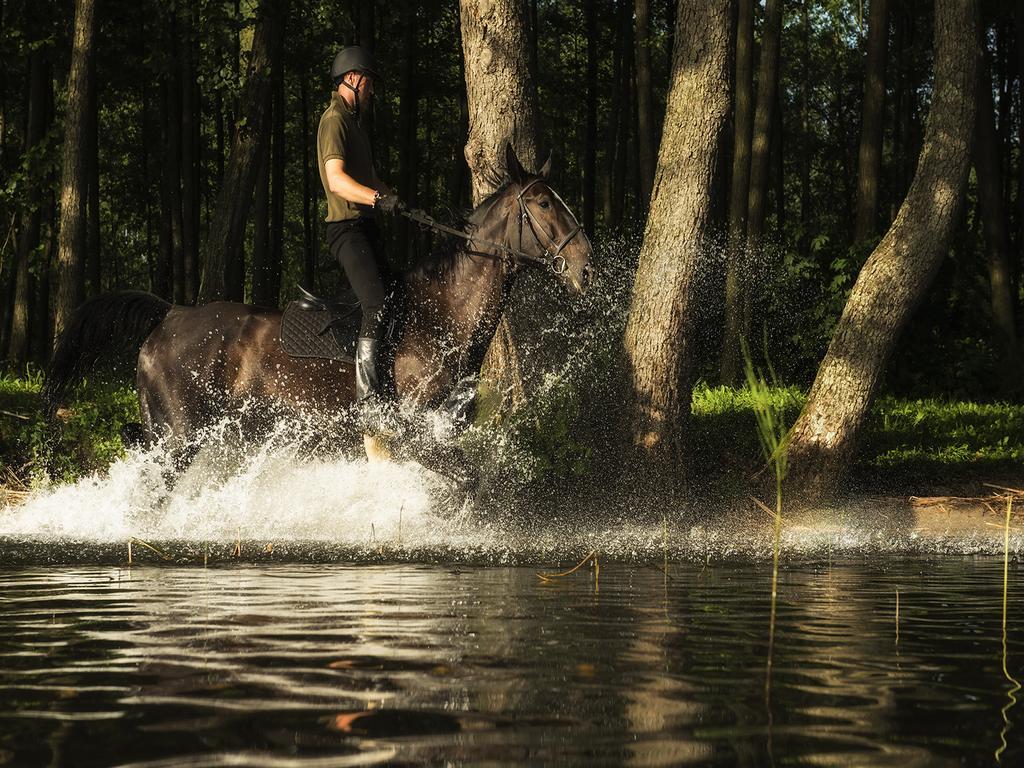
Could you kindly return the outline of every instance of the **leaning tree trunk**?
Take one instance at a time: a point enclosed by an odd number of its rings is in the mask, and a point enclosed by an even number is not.
[[[870,0],[866,71],[858,161],[858,185],[854,240],[858,243],[868,239],[875,232],[881,172],[885,90],[885,74],[888,34],[887,0]]]
[[[726,253],[727,269],[725,292],[725,319],[720,359],[720,381],[729,386],[734,383],[740,371],[740,337],[742,329],[744,261],[753,121],[753,40],[754,0],[739,0],[735,55],[734,140]]]
[[[730,0],[680,0],[676,19],[672,74],[656,175],[624,341],[628,359],[633,441],[662,467],[676,466],[685,454],[692,384],[694,290],[712,238],[713,182],[717,168],[720,138],[727,125],[730,105]]]
[[[881,376],[896,342],[932,281],[946,252],[961,202],[969,165],[977,83],[976,0],[935,0],[935,85],[923,148],[913,182],[891,228],[868,259],[856,281],[804,407],[789,435],[790,491],[807,502],[818,501],[835,492],[846,475]]]
[[[1012,259],[1006,211],[1002,192],[1003,188],[1000,157],[1002,144],[998,139],[995,128],[991,78],[984,57],[984,42],[982,39],[979,62],[974,150],[974,164],[976,169],[978,200],[984,231],[985,243],[988,251],[992,314],[998,343],[1001,348],[1009,380],[1005,382],[1012,390],[1020,387],[1021,362],[1017,339],[1014,300],[1012,286]]]
[[[274,33],[275,26],[282,23],[287,14],[287,0],[262,0],[256,25],[246,81],[240,101],[244,117],[236,127],[234,138],[207,235],[201,249],[203,272],[197,303],[206,303],[223,297],[226,292],[226,272],[230,254],[241,254],[245,230],[260,164],[258,156],[265,123],[269,118],[270,93],[273,86],[272,63],[280,55],[279,36]]]
[[[504,175],[504,146],[510,141],[524,167],[532,169],[537,167],[536,106],[528,59],[528,43],[524,24],[522,3],[517,0],[460,0],[460,13],[469,115],[469,134],[465,150],[465,157],[471,171],[473,205],[477,204],[495,189],[494,181]],[[488,350],[483,367],[484,376],[509,405],[515,405],[522,396],[522,377],[508,320],[503,318]]]
[[[85,215],[84,196],[86,192],[85,144],[91,84],[95,0],[76,0],[70,75],[68,80],[60,196],[60,224],[55,275],[56,281],[54,310],[53,339],[57,338],[81,299],[82,270],[84,266],[85,230]]]

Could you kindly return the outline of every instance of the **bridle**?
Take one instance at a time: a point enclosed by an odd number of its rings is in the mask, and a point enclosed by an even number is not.
[[[524,225],[528,225],[535,240],[542,250],[550,268],[557,275],[563,274],[567,268],[566,260],[561,254],[562,250],[582,231],[582,226],[571,210],[552,188],[548,185],[548,190],[562,205],[573,221],[573,229],[557,244],[547,233],[536,218],[523,198],[526,192],[533,186],[544,181],[543,177],[537,177],[522,187],[516,197],[520,210],[520,220],[519,243],[522,248],[522,238]],[[547,244],[543,242],[538,234],[538,229],[544,234]]]
[[[548,190],[562,205],[573,221],[573,229],[557,243],[549,236],[523,197],[527,190],[545,179],[538,177],[525,184],[517,193],[516,200],[519,210],[518,247],[514,248],[510,244],[488,241],[441,223],[421,210],[413,209],[402,211],[402,215],[426,228],[495,249],[497,253],[474,250],[466,251],[471,254],[509,262],[517,266],[522,265],[535,266],[548,269],[555,275],[562,275],[567,269],[567,263],[562,251],[583,229],[571,210],[549,185]],[[523,236],[526,226],[543,253],[541,257],[522,251]],[[538,231],[543,234],[547,244],[541,238]]]

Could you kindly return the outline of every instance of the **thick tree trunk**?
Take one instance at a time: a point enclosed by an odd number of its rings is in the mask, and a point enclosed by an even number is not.
[[[523,17],[523,4],[518,0],[460,0],[460,13],[469,117],[469,134],[464,154],[471,172],[473,205],[477,204],[495,189],[495,181],[504,176],[504,148],[510,141],[524,167],[534,169],[537,165],[537,115],[534,89],[528,63],[528,49]],[[483,364],[484,378],[489,380],[494,390],[504,396],[505,405],[514,407],[522,390],[521,372],[507,319],[503,318]]]
[[[973,158],[977,177],[978,202],[984,227],[985,243],[988,251],[992,314],[998,343],[1003,351],[1005,366],[1016,389],[1018,385],[1021,363],[1016,331],[1015,306],[1012,290],[1011,246],[1003,193],[1000,152],[1001,146],[995,130],[991,78],[985,61],[983,40],[979,60],[975,133]]]
[[[936,0],[935,25],[935,85],[923,148],[914,180],[894,223],[869,258],[858,277],[804,407],[789,435],[790,491],[810,502],[835,493],[847,472],[882,373],[895,344],[936,273],[946,253],[961,201],[969,164],[977,85],[976,0]]]
[[[199,303],[206,303],[226,296],[228,285],[227,272],[228,262],[235,261],[236,269],[242,250],[246,224],[259,168],[258,153],[265,122],[270,116],[267,109],[272,82],[270,69],[279,52],[274,27],[282,23],[287,11],[287,0],[262,0],[256,25],[248,71],[241,101],[245,115],[243,124],[237,126],[227,164],[208,232],[202,247],[203,275],[199,292]],[[233,288],[237,288],[237,272],[232,277]]]
[[[84,262],[85,232],[84,199],[86,188],[84,141],[87,127],[91,82],[95,0],[76,0],[72,55],[67,90],[67,105],[65,113],[65,131],[62,158],[59,241],[56,263],[55,280],[53,339],[57,338],[81,299],[81,285]]]
[[[537,162],[536,111],[527,58],[527,49],[521,4],[515,0],[461,0],[460,9],[469,114],[469,138],[464,152],[472,175],[472,199],[474,205],[495,190],[494,179],[504,175],[504,146],[510,140],[524,167],[534,169]]]
[[[876,230],[878,202],[881,175],[883,128],[885,112],[885,75],[888,35],[888,21],[887,0],[870,0],[868,30],[866,70],[860,141],[858,157],[858,184],[854,241],[859,243],[869,239]]]
[[[38,185],[31,185],[27,207],[23,213],[17,248],[15,271],[15,289],[7,357],[11,366],[20,366],[28,361],[30,340],[30,319],[31,299],[35,283],[30,270],[33,257],[40,243],[43,199]],[[29,56],[29,98],[25,142],[25,152],[32,152],[46,136],[48,116],[50,112],[50,69],[47,47],[34,45]]]
[[[730,385],[736,381],[740,370],[740,338],[742,330],[747,209],[749,192],[751,148],[753,121],[753,102],[754,0],[739,0],[735,52],[734,132],[726,256],[727,270],[725,289],[725,318],[720,360],[720,379],[723,384]]]
[[[654,187],[625,336],[625,349],[628,357],[633,441],[659,464],[672,468],[685,455],[692,385],[694,290],[711,244],[712,194],[721,136],[727,125],[730,105],[730,54],[731,12],[729,0],[680,1],[676,18],[673,70]]]
[[[649,4],[648,0],[635,0],[635,46],[638,134],[640,205],[642,211],[648,211],[654,180],[655,166],[657,149],[655,143],[651,65]]]

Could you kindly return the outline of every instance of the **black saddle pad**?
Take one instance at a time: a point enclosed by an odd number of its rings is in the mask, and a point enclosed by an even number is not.
[[[360,313],[357,307],[343,314],[329,310],[302,309],[297,302],[291,302],[286,307],[282,318],[280,339],[284,352],[293,357],[322,358],[354,363],[355,344],[359,329]],[[343,340],[340,344],[339,337]]]

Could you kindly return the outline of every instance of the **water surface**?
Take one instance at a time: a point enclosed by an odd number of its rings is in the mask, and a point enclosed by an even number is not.
[[[987,557],[891,557],[785,562],[780,579],[777,628],[769,678],[767,673],[770,571],[758,562],[670,563],[668,576],[656,567],[614,561],[545,582],[534,567],[460,567],[394,563],[382,565],[290,564],[209,568],[25,566],[0,570],[0,763],[15,766],[207,765],[332,766],[373,764],[746,765],[971,765],[1024,762],[1024,728],[1008,676],[1024,679],[1024,596],[1014,587],[1022,568],[1011,562],[1005,657],[1002,630],[1002,559]]]

